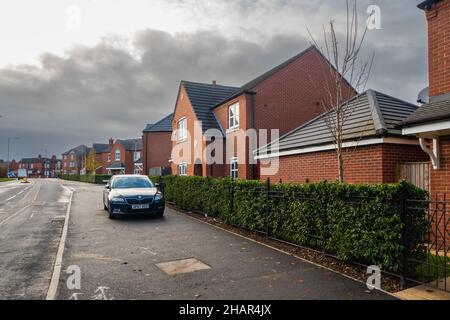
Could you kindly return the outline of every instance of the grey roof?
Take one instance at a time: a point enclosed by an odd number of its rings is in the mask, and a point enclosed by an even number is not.
[[[24,158],[20,160],[20,163],[36,163],[45,162],[43,161],[47,158]]]
[[[446,101],[441,101],[423,105],[420,107],[403,122],[403,125],[407,126],[422,123],[437,121],[446,119],[450,119],[450,100],[444,100]]]
[[[145,132],[172,132],[172,126],[173,114],[171,114],[154,124],[150,124],[142,131]]]
[[[72,152],[79,156],[85,154],[89,153],[90,149],[90,148],[83,144],[84,145],[80,145],[62,154],[65,155],[66,155]]]
[[[94,143],[93,146],[93,148],[97,154],[101,153],[105,153],[111,151],[110,148],[109,144]]]
[[[126,150],[131,151],[138,150],[136,151],[142,150],[142,139],[127,139],[125,140],[118,140],[117,142],[121,143],[125,149]]]
[[[401,136],[401,130],[397,127],[401,122],[417,109],[417,106],[382,93],[373,90],[369,90],[351,99],[345,103],[345,115],[346,119],[344,123],[343,141],[349,141],[372,137]],[[265,154],[269,152],[273,145],[277,145],[280,151],[285,151],[293,149],[298,149],[326,144],[335,143],[330,128],[330,119],[334,119],[335,112],[333,110],[324,113],[268,145],[263,147],[257,151],[261,154]]]
[[[118,161],[117,162],[113,162],[111,165],[106,168],[107,169],[113,169],[111,170],[117,169],[121,169],[125,168],[124,164],[122,162]]]
[[[220,126],[211,109],[218,103],[230,96],[234,93],[239,90],[239,88],[212,84],[207,84],[185,81],[181,82],[185,89],[198,120],[202,121],[203,131],[205,131],[211,128],[216,129],[220,129]]]
[[[287,66],[301,58],[311,51],[315,52],[328,63],[330,67],[336,70],[335,68],[317,48],[313,45],[306,49],[289,59],[268,71],[240,87],[238,91],[216,104],[213,108],[215,108],[247,92],[251,93],[256,86]],[[343,80],[347,81],[346,79]]]

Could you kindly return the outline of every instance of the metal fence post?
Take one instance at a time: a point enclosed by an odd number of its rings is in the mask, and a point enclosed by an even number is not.
[[[408,224],[406,210],[406,200],[405,196],[403,192],[401,192],[400,195],[400,204],[399,202],[401,221],[403,226],[402,230],[401,241],[402,248],[401,255],[401,264],[400,285],[401,289],[405,289],[405,280],[407,273],[407,238],[406,240],[407,234]]]
[[[270,236],[269,231],[270,233],[269,226],[270,207],[270,178],[267,178],[266,185],[266,215],[265,219],[266,235],[266,239],[269,239]]]

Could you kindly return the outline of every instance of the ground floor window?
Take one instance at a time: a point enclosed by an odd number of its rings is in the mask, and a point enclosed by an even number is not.
[[[187,164],[185,163],[183,163],[178,165],[178,175],[181,176],[187,176]]]
[[[238,179],[238,159],[236,158],[232,158],[230,162],[230,177],[233,179]]]

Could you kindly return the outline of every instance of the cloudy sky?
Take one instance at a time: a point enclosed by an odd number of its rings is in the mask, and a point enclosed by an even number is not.
[[[323,25],[334,19],[340,32],[345,26],[345,0],[233,0],[227,1],[205,0],[35,0],[1,1],[0,8],[0,38],[2,42],[0,59],[0,158],[7,158],[7,137],[21,137],[11,143],[11,158],[58,154],[81,143],[104,142],[109,138],[129,138],[138,137],[146,123],[152,123],[173,111],[179,80],[209,82],[216,80],[221,84],[240,86],[309,46],[308,28],[319,41]],[[358,0],[360,20],[366,20],[368,6],[374,4],[381,8],[381,29],[368,32],[364,53],[368,58],[373,51],[376,56],[369,87],[414,102],[420,89],[427,85],[426,23],[423,13],[415,7],[419,0]]]

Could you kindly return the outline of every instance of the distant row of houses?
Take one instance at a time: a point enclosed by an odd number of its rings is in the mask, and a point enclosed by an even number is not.
[[[299,54],[241,86],[225,86],[215,83],[201,83],[181,80],[173,113],[144,128],[141,139],[109,141],[109,144],[93,144],[100,165],[97,173],[124,173],[167,174],[194,176],[227,177],[243,179],[264,179],[269,177],[276,181],[291,182],[335,181],[338,174],[335,147],[321,104],[330,84],[323,74],[333,75],[336,71],[316,47],[312,46]],[[449,141],[450,123],[450,67],[448,42],[450,31],[450,0],[426,0],[418,6],[425,11],[429,26],[429,95],[422,98],[422,107],[375,90],[358,93],[348,84],[343,84],[342,93],[351,109],[344,131],[344,145],[345,181],[349,183],[388,183],[406,179],[434,192],[450,192],[450,146]],[[241,153],[233,147],[231,151],[226,149],[229,142],[245,139],[240,133],[251,129],[258,131],[278,129],[281,137],[254,146],[244,140],[245,152]],[[89,148],[82,145],[63,154],[63,172],[67,174],[79,173],[84,167]],[[196,150],[205,150],[218,140],[224,142],[224,149],[215,156],[221,161],[210,163],[203,152]],[[262,171],[262,161],[279,158],[279,167],[275,174],[266,175]],[[174,161],[177,156],[174,152],[181,149],[188,153],[181,156],[183,161]],[[201,122],[200,132],[196,137],[196,125]]]
[[[0,160],[0,167],[5,168],[4,172],[2,175],[6,176],[6,171],[9,166],[9,172],[13,172],[16,177],[19,173],[19,169],[25,170],[27,176],[33,178],[55,178],[60,176],[62,171],[62,161],[54,155],[50,158],[39,156],[32,158],[24,158],[19,161],[13,160],[8,165],[7,161]]]
[[[82,145],[73,148],[62,154],[62,175],[79,175],[87,174],[88,160],[91,153],[96,155],[94,157],[96,165],[93,171],[97,174],[143,174],[142,153],[142,138],[121,140],[113,140],[111,137],[107,143],[95,143],[90,147]]]

